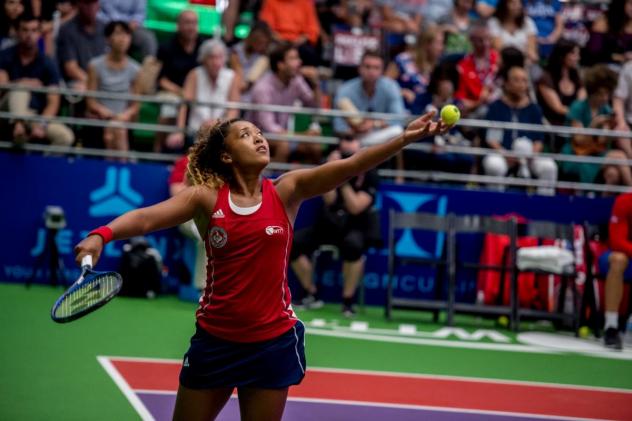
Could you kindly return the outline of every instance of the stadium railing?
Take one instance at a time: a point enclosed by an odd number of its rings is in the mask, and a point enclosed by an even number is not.
[[[290,106],[268,105],[233,102],[216,102],[173,100],[150,95],[116,94],[93,91],[80,92],[66,88],[52,87],[33,88],[15,84],[0,85],[0,91],[25,90],[35,93],[53,93],[75,97],[91,97],[103,99],[117,99],[159,104],[173,104],[201,105],[225,109],[229,108],[243,110],[281,112],[295,114],[307,114],[319,119],[358,116],[368,118],[388,120],[410,121],[414,116],[367,112],[356,113],[337,110]],[[627,186],[607,186],[598,184],[558,181],[553,184],[544,180],[497,177],[475,174],[464,174],[444,172],[416,171],[401,171],[381,169],[379,174],[384,177],[404,177],[412,180],[423,181],[461,183],[468,184],[475,183],[519,187],[553,187],[578,191],[609,192],[615,193],[629,191]],[[613,138],[632,139],[632,132],[558,126],[499,122],[484,120],[463,119],[458,122],[460,126],[483,129],[491,128],[537,132],[548,134],[567,135],[580,134]],[[123,152],[110,150],[28,144],[24,148],[28,150],[81,155],[111,157],[170,162],[175,160],[180,155],[131,151]],[[626,160],[592,156],[580,156],[552,153],[538,153],[539,157],[550,158],[558,162],[571,162],[604,165],[632,165],[632,160]],[[61,116],[49,117],[34,115],[32,116],[19,116],[21,120],[43,122],[53,121],[72,126],[107,127],[114,123],[93,119]],[[338,138],[330,136],[320,136],[296,134],[284,134],[264,133],[269,140],[283,140],[334,145],[338,143]],[[118,122],[118,127],[162,133],[182,132],[184,130],[168,125],[130,122],[126,123]],[[478,156],[484,156],[490,153],[489,149],[481,147],[446,145],[441,147],[441,151]],[[435,145],[418,143],[407,146],[409,149],[435,153]],[[285,171],[301,166],[296,164],[272,163],[269,168],[273,171]],[[529,158],[530,155],[512,151],[503,151],[504,156],[515,158]],[[18,117],[6,111],[0,111],[0,120],[10,120]],[[12,142],[0,142],[0,150],[13,147]]]

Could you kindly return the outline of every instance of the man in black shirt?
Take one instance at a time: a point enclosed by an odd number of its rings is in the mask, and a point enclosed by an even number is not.
[[[54,62],[38,50],[38,41],[41,36],[41,22],[31,15],[24,14],[19,18],[17,32],[18,44],[0,52],[0,84],[12,83],[32,88],[49,87],[56,87],[59,83],[59,73]],[[11,123],[11,134],[15,142],[21,143],[28,140],[47,141],[55,145],[69,146],[74,142],[74,134],[68,127],[62,124],[51,122],[38,122],[20,118],[37,114],[47,117],[53,117],[57,115],[59,108],[60,98],[58,94],[32,94],[27,90],[13,90],[6,93],[1,105],[16,117]]]
[[[178,100],[182,98],[184,81],[188,73],[198,65],[198,49],[203,40],[199,37],[198,28],[198,18],[195,12],[190,10],[185,10],[178,15],[176,32],[173,37],[159,47],[157,58],[162,66],[158,78],[159,96],[164,99]],[[160,124],[174,124],[179,110],[175,105],[162,104],[160,114]],[[154,147],[155,152],[160,152],[164,146],[168,149],[177,149],[182,145],[164,145],[166,138],[164,134],[158,134]]]
[[[313,281],[313,268],[309,256],[323,244],[338,246],[343,263],[342,271],[344,283],[342,295],[343,304],[342,310],[345,317],[352,317],[355,313],[353,303],[356,290],[364,272],[364,253],[369,248],[372,238],[371,234],[379,230],[378,221],[372,210],[379,182],[376,171],[372,170],[351,179],[345,184],[323,195],[323,206],[312,226],[296,233],[291,255],[291,265],[307,295],[302,302],[305,307],[314,308],[322,306],[322,302],[316,298],[317,289]],[[341,139],[339,147],[330,154],[328,160],[332,161],[349,157],[360,149],[360,142],[356,139]]]
[[[77,15],[61,26],[57,41],[57,54],[62,75],[71,87],[81,91],[85,90],[88,78],[87,71],[90,60],[106,52],[105,24],[97,20],[97,13],[99,9],[99,0],[75,0],[77,5]]]

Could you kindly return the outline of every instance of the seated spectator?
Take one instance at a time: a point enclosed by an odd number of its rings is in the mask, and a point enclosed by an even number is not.
[[[494,90],[494,83],[499,67],[499,53],[491,47],[491,38],[487,26],[480,21],[472,27],[470,34],[470,41],[473,47],[473,51],[465,56],[457,65],[459,76],[458,87],[454,97],[461,102],[464,116],[471,116],[478,119],[485,115],[491,94]]]
[[[552,159],[536,157],[543,147],[542,133],[490,128],[486,134],[486,144],[496,152],[484,157],[482,164],[486,175],[501,177],[512,175],[527,178],[534,176],[538,179],[547,181],[552,184],[557,181],[557,165]],[[543,125],[542,114],[539,106],[531,101],[528,94],[529,85],[527,72],[524,68],[515,66],[508,69],[504,77],[503,96],[498,100],[490,104],[486,119],[491,121],[508,122],[514,122]],[[510,158],[502,155],[505,150],[511,150],[533,156],[528,158]],[[555,187],[538,187],[538,194],[553,195],[555,191]]]
[[[267,23],[279,40],[289,42],[297,49],[304,64],[308,66],[317,66],[320,62],[319,54],[316,48],[317,46],[320,34],[320,25],[317,17],[315,5],[313,0],[295,0],[290,2],[283,0],[264,0],[260,13],[259,18]]]
[[[487,100],[490,104],[499,99],[504,95],[504,77],[506,77],[508,70],[512,67],[521,67],[526,69],[526,60],[525,56],[521,51],[514,47],[505,47],[500,52],[500,57],[499,61],[500,65],[494,81],[492,90]],[[533,102],[536,97],[531,79],[529,77],[529,96]]]
[[[388,77],[394,80],[399,84],[405,107],[413,114],[417,115],[421,113],[421,109],[414,108],[414,104],[419,104],[419,98],[425,94],[429,83],[431,73],[439,62],[443,53],[444,39],[443,33],[438,26],[428,26],[424,30],[418,37],[413,51],[406,51],[401,53],[396,56],[393,62],[389,63],[385,73]]]
[[[0,50],[13,46],[17,43],[17,27],[18,19],[24,11],[24,0],[2,0],[2,9],[0,9]]]
[[[408,149],[404,151],[405,169],[410,170],[439,171],[461,173],[470,173],[474,163],[473,155],[445,152],[440,149],[447,144],[457,146],[470,146],[471,142],[465,138],[459,127],[455,127],[447,133],[439,136],[429,137],[420,142],[431,142],[435,146],[431,152]],[[443,107],[451,104],[460,107],[460,103],[454,96],[455,88],[458,82],[458,72],[452,63],[445,63],[436,67],[431,76],[424,107],[420,110],[422,114],[433,110],[438,115]]]
[[[271,71],[267,73],[256,82],[251,92],[253,105],[278,105],[293,106],[297,101],[306,106],[319,107],[321,95],[318,73],[312,69],[301,68],[302,64],[297,48],[290,44],[282,44],[272,51],[269,58]],[[281,162],[287,162],[291,153],[301,156],[308,161],[315,163],[321,159],[321,145],[313,143],[301,143],[297,144],[279,140],[270,140],[272,161]],[[275,112],[263,111],[250,111],[247,118],[265,132],[275,134],[285,134],[289,133],[290,114],[285,112]],[[309,130],[306,134],[319,134]]]
[[[38,41],[41,36],[41,24],[39,20],[27,14],[22,14],[19,18],[17,30],[17,44],[0,52],[0,84],[13,83],[32,88],[49,87],[57,87],[59,83],[59,73],[53,61],[38,50]],[[37,115],[45,117],[55,117],[59,110],[60,98],[59,94],[32,94],[28,91],[13,90],[5,94],[3,108],[16,116],[11,127],[14,142],[21,143],[28,141],[47,141],[54,145],[69,146],[74,143],[74,134],[67,126],[51,121],[43,123],[25,120],[19,118]]]
[[[445,34],[445,41],[444,54],[450,56],[452,60],[457,60],[461,58],[472,50],[472,46],[469,39],[473,21],[472,15],[474,4],[474,0],[455,0],[451,13],[441,18],[438,23],[441,27]]]
[[[398,86],[394,81],[383,75],[384,69],[384,62],[381,55],[377,51],[367,50],[362,57],[358,71],[359,76],[342,84],[337,91],[334,101],[336,107],[343,110],[353,112],[367,112],[390,113],[402,117],[406,114],[403,99]],[[380,143],[402,131],[403,124],[402,120],[384,120],[354,116],[344,118],[338,117],[334,118],[333,123],[334,132],[341,137],[347,136],[359,139],[365,145]],[[395,165],[398,170],[404,170],[403,154],[399,153],[395,158]],[[402,182],[402,178],[398,177],[397,181]]]
[[[376,218],[372,218],[372,206],[375,200],[379,181],[376,171],[373,170],[353,178],[338,188],[323,195],[323,205],[319,212],[315,222],[311,227],[298,231],[294,237],[290,260],[292,268],[305,292],[305,297],[300,304],[308,308],[317,308],[324,304],[318,299],[317,288],[313,281],[313,269],[310,257],[322,244],[338,246],[343,263],[342,271],[343,275],[342,310],[345,317],[355,316],[354,297],[358,284],[362,281],[365,260],[364,255],[371,244],[371,233],[376,231]],[[360,149],[360,141],[342,138],[337,149],[328,156],[329,162],[349,157]]]
[[[622,68],[620,72],[616,89],[613,98],[613,110],[615,114],[616,122],[616,129],[618,130],[630,132],[630,126],[632,126],[632,61],[628,61]],[[632,146],[630,138],[625,139],[621,139],[618,144],[620,149],[624,151],[628,159],[632,158]]]
[[[493,39],[493,45],[495,49],[500,51],[505,47],[511,46],[520,50],[525,56],[528,62],[533,64],[538,63],[539,57],[537,45],[537,29],[532,19],[525,15],[525,11],[521,0],[499,0],[494,16],[488,22],[491,35]]]
[[[619,351],[623,349],[622,336],[621,332],[625,331],[626,325],[619,325],[619,310],[623,295],[623,282],[630,282],[630,259],[632,259],[632,212],[632,192],[618,196],[615,200],[609,225],[609,244],[610,250],[606,251],[599,259],[600,272],[607,273],[605,287],[605,304],[604,345],[608,348],[614,349]]]
[[[97,13],[99,9],[99,0],[76,0],[77,6],[77,15],[61,26],[57,40],[57,55],[62,75],[68,84],[74,89],[82,91],[86,89],[88,78],[87,74],[89,62],[94,58],[106,52],[105,24],[97,20]]]
[[[269,68],[269,63],[267,54],[272,38],[272,34],[268,25],[264,22],[260,21],[253,26],[247,38],[241,42],[234,45],[231,49],[230,60],[229,59],[230,66],[239,76],[242,83],[240,89],[242,97],[242,101],[247,102],[250,98],[250,91],[253,85]]]
[[[142,28],[146,17],[146,4],[147,0],[109,0],[102,2],[98,17],[101,20],[106,23],[113,21],[123,21],[129,24],[132,31],[132,42],[129,54],[140,61],[142,65],[141,72],[143,76],[139,81],[139,93],[146,94],[154,94],[160,66],[156,58],[158,43],[155,34],[150,30]]]
[[[544,58],[549,57],[554,46],[561,37],[564,27],[561,10],[563,6],[559,0],[526,0],[524,4],[526,15],[530,17],[534,22],[537,29],[537,39],[539,56]]]
[[[101,3],[98,15],[98,19],[106,24],[113,21],[122,21],[127,23],[132,31],[131,55],[138,56],[142,61],[148,56],[156,57],[158,46],[157,40],[155,35],[152,31],[142,28],[146,17],[146,0],[108,0]]]
[[[621,65],[632,58],[632,1],[628,0],[612,0],[607,8],[606,13],[595,20],[590,31],[590,37],[583,55],[584,59],[584,64],[588,65],[600,63],[614,63]]]
[[[205,40],[199,48],[198,61],[200,65],[191,70],[185,79],[183,91],[184,99],[188,101],[224,103],[228,101],[235,102],[240,100],[239,91],[240,82],[234,70],[226,68],[227,50],[223,42],[217,39]],[[237,117],[240,113],[235,109],[229,109],[219,106],[193,104],[189,112],[187,104],[182,104],[179,110],[177,121],[178,128],[182,129],[186,128],[188,133],[197,133],[202,126],[212,126],[220,119],[231,119]],[[173,149],[180,149],[185,146],[185,135],[181,132],[170,134],[167,140],[167,145]]]
[[[579,46],[573,42],[561,39],[554,47],[541,77],[537,82],[536,89],[538,102],[542,108],[545,117],[550,124],[557,125],[564,125],[569,106],[577,99],[585,99],[586,93],[580,75],[579,67],[580,53]]]
[[[181,100],[183,96],[183,88],[186,76],[198,65],[198,58],[199,48],[203,40],[199,37],[198,26],[198,18],[196,13],[190,10],[186,10],[178,14],[176,34],[165,43],[160,45],[157,58],[161,65],[161,69],[158,78],[158,96],[162,99]],[[171,125],[177,122],[178,106],[165,103],[161,105],[159,123],[165,125]],[[155,152],[160,152],[163,148],[172,149],[171,145],[165,144],[166,136],[158,133],[153,147]],[[183,145],[177,144],[174,149],[179,149]]]
[[[138,93],[139,74],[140,64],[127,55],[131,40],[131,29],[125,21],[114,21],[107,24],[105,31],[109,52],[91,60],[88,70],[88,90],[123,94]],[[124,123],[133,121],[137,116],[139,109],[139,102],[119,99],[104,99],[90,97],[86,99],[88,116],[111,122],[103,131],[103,139],[106,149],[125,151],[129,150],[128,129],[120,127],[117,123]]]
[[[617,74],[604,65],[598,65],[591,68],[585,73],[584,80],[587,98],[583,100],[576,100],[571,104],[567,117],[567,125],[580,128],[607,129],[613,129],[616,125],[616,120],[609,103],[617,82]],[[586,183],[603,183],[609,185],[622,185],[632,186],[632,173],[629,167],[625,165],[606,165],[601,167],[597,164],[562,162],[560,168],[562,175],[569,180]],[[612,138],[608,137],[576,134],[572,136],[572,140],[562,147],[561,153],[582,156],[603,156],[614,159],[626,159],[626,154],[621,150],[612,150]]]

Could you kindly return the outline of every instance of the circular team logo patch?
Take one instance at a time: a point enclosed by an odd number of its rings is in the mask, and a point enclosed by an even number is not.
[[[212,247],[217,248],[222,248],[227,242],[228,236],[225,230],[220,227],[216,226],[211,229],[209,237]]]

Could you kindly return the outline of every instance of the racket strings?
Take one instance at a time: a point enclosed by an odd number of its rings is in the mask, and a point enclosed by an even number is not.
[[[113,274],[103,274],[83,283],[79,288],[69,293],[61,304],[56,312],[56,317],[68,317],[83,311],[101,303],[105,299],[116,293],[120,287],[121,281],[120,277]]]

